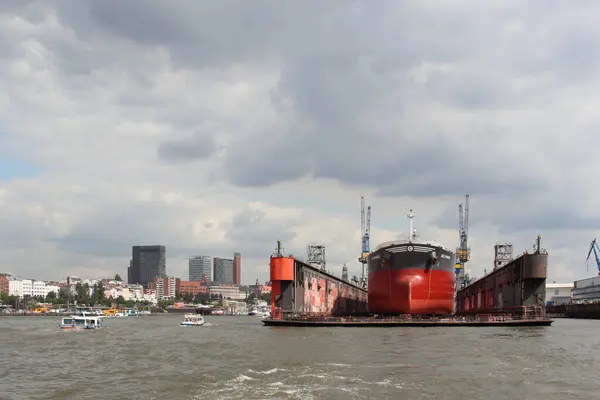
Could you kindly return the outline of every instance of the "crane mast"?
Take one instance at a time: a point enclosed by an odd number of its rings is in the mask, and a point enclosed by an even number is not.
[[[455,269],[457,288],[459,288],[469,283],[469,277],[465,273],[465,265],[470,259],[471,252],[468,243],[468,232],[469,210],[469,195],[467,194],[465,199],[464,208],[462,203],[459,204],[459,233],[460,245],[456,250],[457,263]]]
[[[367,263],[367,257],[370,252],[370,232],[371,210],[370,206],[367,207],[367,210],[365,214],[365,205],[364,196],[361,196],[361,231],[362,243],[361,254],[358,260],[362,265],[362,270],[360,282],[363,287],[367,287],[367,275],[366,271]]]

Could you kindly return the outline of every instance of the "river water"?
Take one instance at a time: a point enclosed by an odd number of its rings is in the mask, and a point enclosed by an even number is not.
[[[104,330],[76,332],[60,331],[56,317],[0,317],[0,399],[248,399],[440,399],[444,400],[507,399],[564,400],[597,398],[600,386],[597,382],[600,360],[598,356],[600,321],[558,320],[550,327],[526,328],[297,328],[263,327],[258,317],[206,316],[209,326],[185,328],[179,326],[181,315],[166,315],[105,320]]]

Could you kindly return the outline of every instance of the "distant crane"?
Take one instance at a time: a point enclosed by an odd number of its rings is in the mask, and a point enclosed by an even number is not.
[[[367,266],[367,257],[370,252],[370,230],[371,210],[371,206],[367,206],[366,216],[365,213],[365,207],[364,196],[361,196],[361,224],[362,246],[362,251],[360,256],[358,260],[362,265],[362,272],[360,282],[363,287],[366,287],[367,281],[366,264]]]
[[[466,197],[464,205],[464,214],[463,211],[463,203],[459,203],[459,230],[460,246],[456,248],[457,265],[455,270],[457,281],[460,283],[467,283],[468,278],[465,274],[465,265],[470,259],[471,252],[468,246],[468,231],[469,209],[469,194],[466,194]]]
[[[598,274],[600,277],[600,256],[599,258],[600,249],[597,243],[596,239],[595,237],[591,243],[589,251],[586,260],[587,263],[589,268],[589,259],[592,251],[593,249],[598,270]]]

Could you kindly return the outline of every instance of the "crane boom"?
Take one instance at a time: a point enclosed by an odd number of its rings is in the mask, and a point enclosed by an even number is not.
[[[363,235],[365,231],[365,213],[364,196],[361,196],[361,235]]]
[[[597,243],[596,239],[595,237],[591,243],[589,251],[587,256],[586,261],[588,261],[592,251],[594,252],[595,258],[597,264],[598,272],[599,277],[600,275],[600,256],[599,258],[600,249]]]
[[[367,237],[368,240],[370,236],[370,231],[371,213],[371,206],[368,206],[367,211],[366,225],[365,230],[365,234]],[[367,247],[367,251],[370,251],[369,246],[368,244]]]
[[[459,237],[461,248],[463,247],[464,223],[463,203],[460,203],[458,208],[459,210]]]
[[[469,221],[469,194],[466,194],[465,207],[464,225],[465,245],[465,249],[467,245],[468,234]]]

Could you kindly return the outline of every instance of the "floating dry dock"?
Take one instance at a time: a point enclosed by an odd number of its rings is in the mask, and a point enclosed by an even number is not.
[[[267,326],[310,327],[517,327],[550,326],[554,320],[547,318],[544,308],[539,301],[539,294],[545,287],[545,257],[531,269],[530,257],[520,258],[458,292],[459,306],[456,314],[436,316],[404,314],[393,316],[377,315],[369,311],[365,289],[298,260],[291,256],[282,256],[281,245],[279,242],[277,253],[270,257],[270,275],[272,283],[271,316],[261,321]],[[521,277],[515,277],[518,267],[524,267],[526,273]],[[538,276],[531,276],[530,270],[539,271]],[[488,298],[499,299],[499,302],[483,301]],[[511,288],[510,293],[505,286]]]
[[[501,327],[550,326],[553,320],[546,317],[543,309],[536,307],[523,307],[510,313],[498,314],[487,314],[465,317],[450,316],[446,317],[429,317],[405,315],[394,317],[330,317],[310,315],[300,315],[283,319],[277,319],[267,318],[262,320],[266,326],[338,327],[457,327]]]
[[[346,319],[334,318],[326,320],[302,320],[298,319],[280,320],[276,320],[268,318],[263,320],[264,325],[269,326],[308,327],[513,327],[550,326],[553,321],[549,319],[513,320],[484,321],[470,320],[466,321],[452,320],[435,320],[437,321],[417,320],[409,321],[389,319],[372,319],[368,318],[352,319]]]

